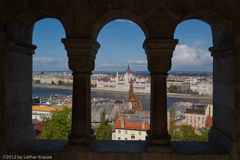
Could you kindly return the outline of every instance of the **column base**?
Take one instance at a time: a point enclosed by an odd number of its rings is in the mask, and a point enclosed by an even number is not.
[[[156,152],[160,152],[169,153],[173,152],[173,150],[171,146],[169,145],[150,145],[148,149],[148,152],[154,152],[152,153]]]
[[[90,144],[74,144],[70,142],[69,144],[65,146],[64,151],[67,152],[76,152],[74,153],[81,152],[90,152],[91,150]]]
[[[90,145],[90,144],[93,139],[93,137],[91,136],[88,137],[78,136],[69,135],[69,142],[67,146],[66,144],[65,151],[68,152],[89,152],[91,150]]]
[[[93,137],[91,136],[87,137],[79,136],[75,136],[69,135],[69,140],[70,144],[76,144],[89,145],[91,140],[93,140]]]
[[[95,132],[91,127],[90,132],[90,139],[92,140],[96,140],[96,135],[94,135]]]
[[[155,146],[162,145],[166,146],[170,145],[170,142],[171,136],[167,134],[168,135],[163,136],[159,136],[151,135],[151,133],[149,133],[149,137],[148,135],[147,139],[150,143],[151,145]]]
[[[161,145],[166,146],[170,145],[170,139],[166,138],[167,139],[151,139],[147,140],[150,141],[150,144],[155,146],[156,144],[156,146]]]
[[[151,137],[147,138],[150,143],[150,145],[148,149],[148,152],[173,152],[173,151],[170,145],[170,138],[172,137],[168,136],[167,137],[155,138]]]
[[[231,152],[232,149],[234,144],[233,141],[233,139],[232,139],[227,135],[225,133],[218,129],[216,129],[212,127],[209,133],[209,141],[210,143],[214,143],[220,146],[225,149],[229,152]]]

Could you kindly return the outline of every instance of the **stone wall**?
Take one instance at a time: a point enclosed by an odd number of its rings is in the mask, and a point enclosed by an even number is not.
[[[32,31],[35,23],[39,20],[45,18],[55,18],[61,21],[65,29],[69,51],[73,52],[71,39],[79,40],[80,44],[87,42],[86,46],[82,45],[78,50],[82,52],[87,46],[90,54],[92,50],[97,50],[97,46],[96,37],[104,25],[114,19],[128,19],[136,23],[141,27],[145,34],[147,39],[155,42],[155,39],[159,39],[163,42],[168,41],[173,41],[174,32],[177,25],[185,20],[192,19],[198,19],[207,23],[211,26],[213,34],[213,47],[211,51],[214,58],[213,66],[214,74],[213,94],[214,114],[213,130],[210,136],[210,140],[229,150],[232,154],[232,159],[237,160],[240,150],[240,122],[239,87],[240,80],[239,73],[240,69],[239,44],[240,27],[239,22],[239,18],[240,2],[236,0],[161,0],[123,0],[119,1],[113,0],[82,0],[80,1],[72,0],[3,0],[0,3],[0,96],[0,151],[9,150],[22,142],[26,139],[34,138],[34,133],[31,124],[31,107],[32,57],[35,48],[32,44]],[[94,56],[90,55],[89,59],[91,64],[94,65]],[[156,158],[168,156],[175,157],[175,155],[156,155]],[[71,58],[72,63],[78,62],[78,59]],[[207,156],[199,155],[200,156],[207,160]],[[171,159],[184,159],[185,155],[183,157]],[[140,159],[145,159],[143,154]],[[70,64],[74,68],[75,64]],[[187,157],[191,160],[191,155]],[[96,45],[95,48],[90,45]],[[95,66],[91,66],[90,70]],[[111,157],[110,153],[107,157]]]
[[[6,145],[11,148],[28,138],[34,138],[34,134],[33,129],[31,122],[31,116],[32,112],[31,108],[32,104],[32,54],[35,47],[30,45],[29,48],[22,46],[18,44],[10,43],[6,43],[5,46],[6,47],[1,55],[4,61],[1,63],[3,71],[1,73],[3,84],[1,100],[2,105],[1,106],[3,117],[1,117],[1,122],[3,127],[4,133],[1,137],[1,140],[5,141]]]

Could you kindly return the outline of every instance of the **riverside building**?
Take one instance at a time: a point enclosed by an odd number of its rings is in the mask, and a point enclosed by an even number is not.
[[[123,74],[119,74],[118,71],[115,76],[107,76],[100,78],[97,79],[95,83],[96,83],[96,88],[97,90],[114,91],[119,91],[126,92],[129,90],[130,84],[130,80],[133,80],[133,84],[135,93],[150,93],[150,80],[148,76],[138,76],[134,75],[132,70],[131,69],[129,65],[127,69]]]

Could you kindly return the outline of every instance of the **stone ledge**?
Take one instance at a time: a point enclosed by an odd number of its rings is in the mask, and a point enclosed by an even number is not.
[[[146,153],[148,152],[148,148],[150,143],[147,141],[92,141],[90,145],[91,151],[89,152],[102,153]],[[70,145],[67,140],[26,140],[26,141],[22,143],[13,149],[14,150],[11,151],[20,153],[23,152],[64,152],[69,151],[69,148],[67,151],[65,148]],[[173,153],[182,154],[228,154],[228,152],[227,151],[212,143],[206,142],[179,142],[173,141],[169,147],[172,151]],[[163,148],[162,147],[166,148],[166,146],[159,146],[159,148]]]
[[[183,154],[228,154],[228,152],[217,145],[213,143],[207,142],[172,142],[171,144],[173,149],[176,153]]]
[[[12,148],[12,152],[21,153],[30,153],[47,152],[56,152],[63,151],[65,146],[66,146],[68,142],[65,140],[40,140],[30,139],[32,140],[27,140],[22,143],[13,149]]]
[[[69,150],[69,145],[68,141],[64,140],[28,140],[18,146],[9,154],[26,156],[24,155],[37,156],[50,156],[54,159],[60,160],[63,159],[75,160],[76,159],[83,160],[81,159],[93,160],[97,160],[101,159],[108,160],[116,159],[133,160],[145,159],[152,160],[160,159],[161,160],[176,160],[180,159],[189,160],[226,160],[230,160],[230,155],[224,150],[214,145],[207,142],[171,142],[171,147],[170,145],[171,152],[165,151],[163,150],[159,152],[148,152],[149,142],[143,141],[93,141],[90,145],[91,151],[81,151],[77,149],[80,148],[76,145],[71,145],[73,150]]]
[[[35,134],[34,129],[32,125],[28,125],[30,126],[27,126],[20,131],[9,132],[5,135],[8,135],[4,138],[6,138],[6,142],[9,148],[17,147],[18,146],[29,141],[28,139],[32,139],[35,138]],[[30,142],[33,144],[35,144],[35,142]],[[31,150],[31,148],[28,149]]]

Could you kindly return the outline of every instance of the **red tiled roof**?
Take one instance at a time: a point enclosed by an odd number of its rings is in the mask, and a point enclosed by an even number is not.
[[[134,130],[141,130],[146,131],[150,129],[150,125],[143,121],[141,122],[136,122],[128,121],[127,117],[119,117],[116,121],[114,127],[114,129],[119,129]]]
[[[206,124],[204,125],[208,128],[211,128],[212,126],[212,121],[213,121],[211,116],[207,116],[206,120]]]
[[[44,126],[43,123],[39,122],[41,123],[38,123],[34,124],[34,129],[37,131],[42,132]]]

